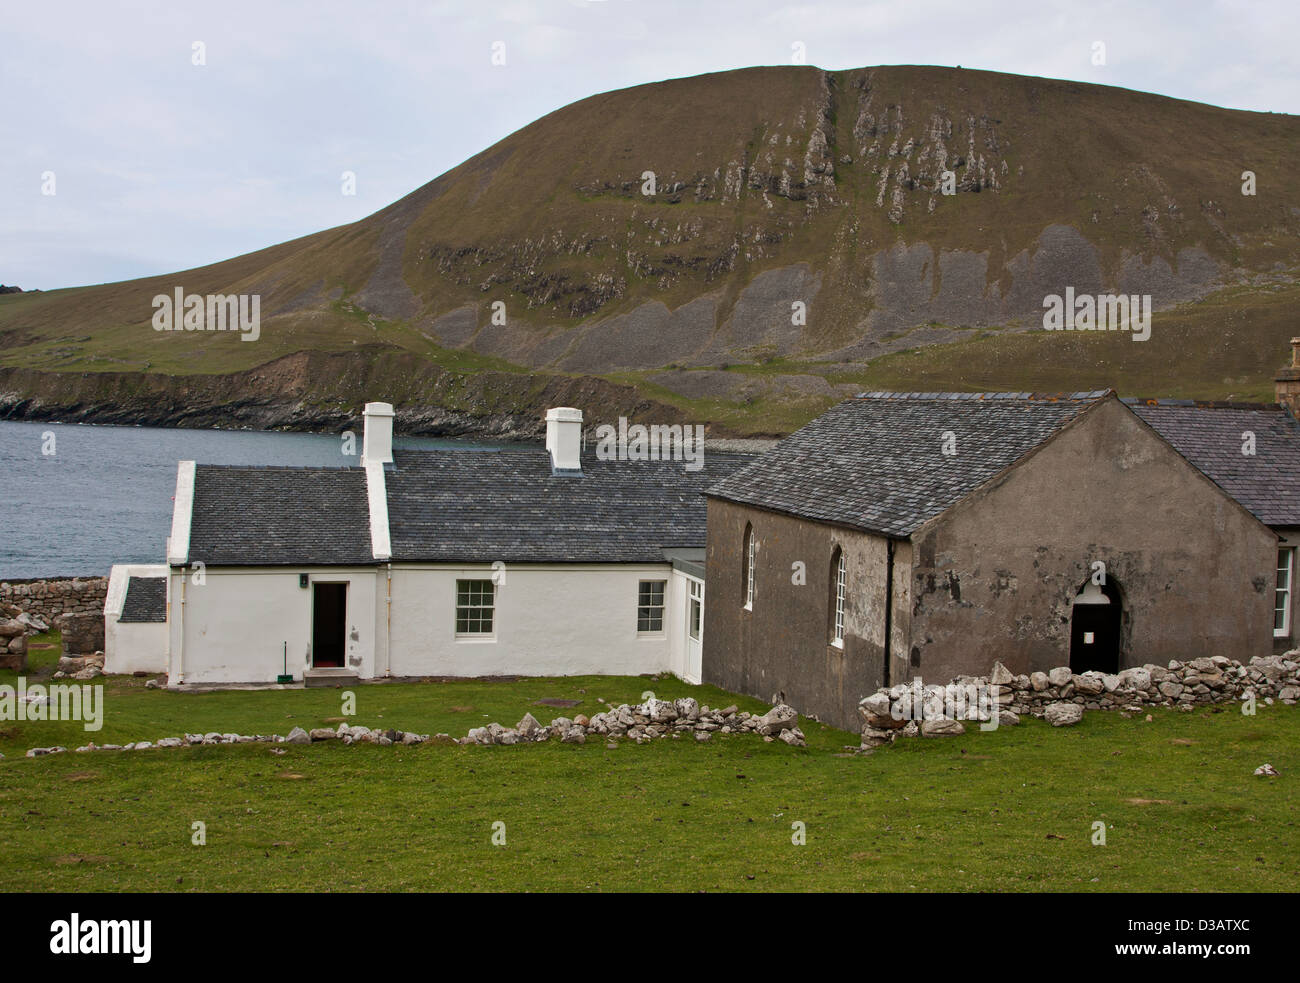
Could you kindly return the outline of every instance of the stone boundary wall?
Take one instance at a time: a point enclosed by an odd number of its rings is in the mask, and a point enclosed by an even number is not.
[[[696,742],[708,742],[714,734],[753,734],[770,743],[778,740],[793,747],[806,747],[805,734],[797,727],[798,713],[786,704],[778,704],[761,716],[738,710],[734,705],[720,710],[701,705],[690,697],[669,701],[650,698],[644,704],[612,706],[590,718],[580,715],[574,718],[558,717],[548,725],[542,725],[528,712],[514,729],[495,723],[472,729],[465,738],[455,739],[446,733],[431,735],[390,729],[386,731],[341,723],[336,730],[321,727],[310,731],[295,726],[288,735],[244,735],[214,732],[123,744],[89,744],[74,749],[78,752],[133,750],[236,743],[309,744],[338,739],[344,744],[371,743],[384,745],[450,744],[469,745],[509,745],[549,741],[553,736],[563,743],[584,744],[589,734],[611,739],[623,737],[639,744],[652,739],[692,734]],[[35,702],[40,705],[31,719],[44,719],[60,684],[52,684]],[[28,748],[26,756],[30,758],[68,752],[65,746]],[[156,681],[150,679],[145,688],[158,689]],[[285,751],[272,748],[276,755]]]
[[[684,697],[672,701],[649,698],[643,704],[611,706],[591,716],[557,717],[548,725],[542,725],[528,712],[513,729],[495,722],[472,729],[456,743],[464,745],[509,745],[532,742],[544,742],[555,736],[563,743],[584,744],[588,737],[625,738],[636,742],[689,735],[698,742],[710,741],[714,734],[755,734],[769,743],[779,740],[791,746],[806,747],[806,737],[798,726],[798,714],[792,707],[779,702],[762,716],[740,711],[735,704],[719,709],[699,704],[694,698]]]
[[[944,736],[964,733],[963,721],[989,722],[996,712],[999,726],[1015,725],[1024,714],[1046,719],[1056,727],[1079,722],[1085,710],[1116,710],[1133,713],[1157,706],[1189,711],[1199,706],[1253,699],[1267,705],[1277,701],[1294,706],[1300,699],[1300,649],[1280,655],[1253,658],[1246,665],[1221,656],[1169,662],[1167,666],[1146,665],[1111,674],[1091,672],[1076,675],[1067,667],[1015,676],[998,661],[988,677],[962,677],[942,685],[899,684],[866,697],[858,705],[863,724],[861,748],[872,749],[893,742],[898,736]]]
[[[13,580],[0,582],[0,601],[13,605],[23,612],[51,625],[59,614],[74,614],[102,616],[108,587],[108,577],[74,577],[31,580]]]

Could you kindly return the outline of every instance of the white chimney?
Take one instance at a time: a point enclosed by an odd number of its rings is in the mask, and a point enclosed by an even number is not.
[[[553,471],[581,472],[580,452],[583,415],[581,410],[567,407],[550,408],[546,415],[546,447],[550,454]]]
[[[381,402],[370,402],[365,405],[363,417],[364,421],[362,464],[375,463],[384,464],[393,462],[392,449],[393,425],[394,410],[392,404]]]

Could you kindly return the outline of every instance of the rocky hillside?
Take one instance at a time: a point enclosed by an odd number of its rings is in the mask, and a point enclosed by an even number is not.
[[[1112,88],[947,68],[893,67],[837,72],[780,66],[662,82],[594,96],[544,117],[367,219],[204,268],[140,281],[0,297],[0,416],[331,427],[366,398],[391,397],[430,432],[526,427],[556,394],[590,393],[602,408],[708,420],[719,432],[782,432],[847,393],[866,387],[1060,389],[1115,385],[1141,395],[1263,398],[1292,333],[1300,256],[1300,193],[1286,166],[1300,155],[1300,119],[1234,111]],[[1156,311],[1151,340],[1042,333],[1043,297],[1071,286],[1081,293],[1151,294]],[[176,290],[261,295],[262,336],[250,344],[232,333],[155,332],[151,297]],[[1242,195],[1244,170],[1255,172],[1257,194]],[[940,190],[947,170],[955,194]]]

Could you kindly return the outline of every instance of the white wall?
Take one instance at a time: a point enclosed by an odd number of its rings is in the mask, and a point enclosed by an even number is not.
[[[387,568],[206,569],[204,584],[183,583],[180,569],[171,571],[170,683],[204,684],[273,682],[282,671],[282,650],[288,641],[288,672],[299,680],[307,667],[312,625],[312,589],[298,587],[299,573],[309,572],[311,582],[348,582],[348,666],[362,678],[392,676],[441,676],[637,674],[670,671],[681,674],[684,664],[686,578],[666,564],[510,565],[497,589],[493,637],[457,638],[455,631],[456,579],[493,579],[491,565],[405,565],[392,568],[391,636],[388,631],[386,606]],[[651,636],[637,633],[638,586],[641,580],[667,581],[664,631]]]
[[[109,674],[128,674],[136,672],[162,673],[167,671],[168,655],[168,626],[164,623],[120,623],[119,619],[126,596],[130,577],[166,577],[169,569],[163,565],[114,565],[111,570],[104,608],[105,626],[105,672]]]
[[[170,655],[169,686],[184,683],[236,683],[273,682],[283,671],[284,643],[288,643],[288,673],[299,680],[310,664],[313,589],[299,587],[299,574],[308,572],[311,582],[348,582],[346,664],[364,678],[374,675],[376,632],[376,598],[383,581],[383,568],[227,568],[208,568],[202,585],[190,581],[190,574],[177,568],[170,575]]]
[[[497,588],[494,638],[488,640],[455,637],[455,580],[492,578],[490,565],[394,567],[391,645],[391,673],[396,676],[444,675],[448,676],[625,674],[632,675],[669,670],[673,580],[671,565],[667,564],[548,565],[510,566],[504,570],[505,582]],[[669,582],[665,632],[651,636],[637,635],[638,582],[643,579]]]

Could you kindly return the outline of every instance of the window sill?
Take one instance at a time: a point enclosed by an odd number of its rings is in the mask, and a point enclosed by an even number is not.
[[[495,634],[490,635],[470,634],[457,634],[454,636],[457,643],[495,643],[497,640]]]
[[[666,632],[662,630],[658,631],[643,632],[639,631],[635,634],[638,640],[661,640],[666,638]]]
[[[829,644],[830,647],[838,650],[843,651],[844,647],[844,641],[841,639],[835,639],[837,640],[832,640]]]

